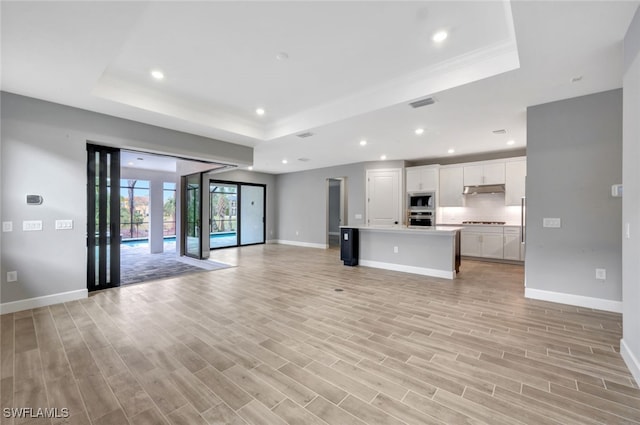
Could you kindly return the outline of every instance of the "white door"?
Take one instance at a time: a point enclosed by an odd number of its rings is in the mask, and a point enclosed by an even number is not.
[[[402,169],[384,169],[382,170],[367,170],[367,208],[366,212],[367,218],[367,224],[372,226],[391,225],[400,225],[401,221],[402,201],[401,197],[402,189]]]
[[[240,194],[241,194],[240,203],[240,223],[241,227],[240,238],[240,244],[244,245],[261,243],[265,243],[265,186],[257,185],[248,185],[242,184]]]

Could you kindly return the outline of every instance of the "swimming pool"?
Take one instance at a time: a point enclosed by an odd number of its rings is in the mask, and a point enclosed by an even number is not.
[[[210,234],[210,246],[212,247],[232,246],[236,244],[236,232],[219,232],[221,233]],[[148,239],[130,239],[126,240],[122,240],[121,244],[129,247],[136,247],[145,246],[149,244]],[[176,236],[166,237],[165,236],[164,241],[165,244],[170,243],[176,243]]]

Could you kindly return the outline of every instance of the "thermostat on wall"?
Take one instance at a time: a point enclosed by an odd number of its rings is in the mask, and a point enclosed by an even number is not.
[[[41,205],[43,202],[43,197],[40,195],[26,195],[26,200],[28,205]]]
[[[612,197],[622,197],[623,195],[623,185],[621,184],[616,184],[611,186],[611,193]]]

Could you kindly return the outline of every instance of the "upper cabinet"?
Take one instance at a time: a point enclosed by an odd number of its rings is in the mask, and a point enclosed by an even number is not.
[[[472,186],[498,184],[505,184],[505,162],[499,162],[493,163],[464,166],[464,186]]]
[[[510,206],[520,206],[523,198],[526,194],[526,158],[506,162],[505,167],[506,178],[505,191],[505,205]]]
[[[444,207],[458,207],[463,206],[463,166],[448,166],[446,167],[440,168],[439,177],[439,206]]]
[[[438,190],[438,170],[439,166],[435,165],[428,166],[410,167],[406,168],[406,191],[409,192],[422,192],[420,191],[435,192]]]

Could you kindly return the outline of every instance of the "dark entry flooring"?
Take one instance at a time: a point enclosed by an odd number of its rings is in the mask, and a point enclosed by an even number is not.
[[[176,245],[175,241],[164,242],[164,253],[150,254],[148,243],[131,245],[125,244],[121,244],[121,284],[124,285],[178,276],[183,274],[215,270],[231,267],[227,264],[206,260],[197,260],[186,257],[178,257],[176,254]]]

